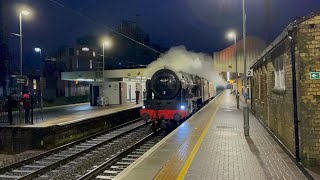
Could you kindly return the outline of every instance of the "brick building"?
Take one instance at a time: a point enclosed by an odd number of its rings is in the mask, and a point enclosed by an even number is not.
[[[8,80],[9,82],[8,73],[8,67],[10,59],[9,51],[8,46],[8,30],[6,25],[7,23],[7,21],[5,17],[8,13],[8,2],[5,0],[0,0],[0,64],[1,62],[0,71],[0,96],[7,95],[8,93]]]
[[[253,79],[251,79],[252,85],[252,110],[285,146],[290,152],[296,156],[300,156],[303,164],[308,167],[320,167],[320,78],[312,81],[311,72],[320,72],[320,13],[315,13],[297,20],[288,25],[287,27],[277,38],[271,45],[267,47],[257,60],[251,67],[254,71]],[[292,81],[295,74],[296,81]],[[293,63],[296,67],[293,72]],[[297,92],[293,92],[296,86]],[[293,105],[297,103],[297,108]],[[296,109],[297,114],[293,113]]]
[[[233,44],[226,48],[218,52],[213,52],[213,69],[221,73],[225,80],[227,80],[227,74],[229,71],[229,78],[234,82],[233,84],[234,88],[238,87],[238,92],[243,95],[243,86],[241,78],[237,79],[236,71],[239,73],[239,77],[243,76],[244,70],[243,46],[243,39],[238,40],[236,45]],[[266,42],[260,38],[252,36],[248,36],[246,39],[246,52],[247,70],[251,64],[254,63],[261,53],[266,47]],[[251,90],[249,87],[249,97],[250,99]],[[238,83],[238,85],[235,84]]]

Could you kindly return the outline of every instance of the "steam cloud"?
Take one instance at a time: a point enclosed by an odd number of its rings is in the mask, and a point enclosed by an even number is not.
[[[190,74],[194,74],[207,79],[213,82],[217,85],[221,85],[225,86],[227,84],[225,80],[220,76],[218,72],[213,70],[212,57],[206,54],[202,53],[197,53],[189,51],[183,46],[171,47],[170,50],[160,57],[155,61],[148,65],[147,70],[146,68],[145,75],[150,78],[155,72],[161,69],[166,68],[176,71],[182,71]]]

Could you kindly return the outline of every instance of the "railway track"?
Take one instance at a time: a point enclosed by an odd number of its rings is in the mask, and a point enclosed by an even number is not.
[[[126,149],[123,150],[116,155],[111,158],[107,161],[97,166],[81,177],[77,180],[101,179],[104,179],[111,180],[127,167],[131,164],[137,159],[150,149],[163,138],[164,135],[162,134],[155,136],[154,133],[150,133],[150,134],[146,136],[142,139]]]
[[[71,161],[97,149],[109,143],[116,143],[117,140],[121,141],[121,137],[126,137],[125,135],[145,126],[145,121],[139,120],[141,119],[137,119],[113,128],[104,132],[96,134],[87,138],[62,146],[39,155],[25,160],[11,165],[0,169],[0,179],[32,179],[37,177],[54,169],[70,162]]]

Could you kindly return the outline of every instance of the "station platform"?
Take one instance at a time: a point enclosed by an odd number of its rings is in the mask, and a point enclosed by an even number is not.
[[[192,180],[197,179],[260,179],[308,179],[271,136],[254,116],[250,114],[250,136],[245,138],[243,127],[243,117],[242,106],[239,111],[236,107],[235,96],[231,95],[229,91],[225,91],[172,132],[117,176],[116,179],[124,179],[128,180],[141,179],[149,180],[154,179],[158,180],[183,179]],[[245,105],[241,103],[241,106]]]
[[[43,149],[47,150],[99,133],[119,125],[138,118],[140,117],[139,111],[142,105],[133,103],[129,103],[122,105],[116,105],[100,107],[93,107],[88,104],[81,104],[50,108],[45,108],[42,115],[44,119],[40,118],[41,115],[38,109],[34,114],[34,124],[0,125],[0,152],[13,153],[22,152],[28,150],[34,150]]]
[[[101,116],[105,116],[114,113],[123,111],[134,108],[141,107],[141,104],[129,103],[121,105],[111,105],[99,107],[100,106],[90,106],[90,103],[82,103],[78,104],[67,105],[52,107],[44,108],[41,114],[41,109],[36,109],[34,112],[34,124],[15,124],[11,125],[5,124],[0,124],[0,127],[45,127],[57,125],[64,125],[73,123],[81,121],[86,119],[90,119]]]

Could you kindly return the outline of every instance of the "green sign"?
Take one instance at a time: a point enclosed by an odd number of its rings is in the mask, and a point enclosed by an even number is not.
[[[26,84],[28,80],[29,79],[25,76],[21,75],[11,75],[11,79],[10,81],[13,86],[20,85],[26,85]]]
[[[310,72],[310,78],[311,80],[320,79],[320,72]]]

